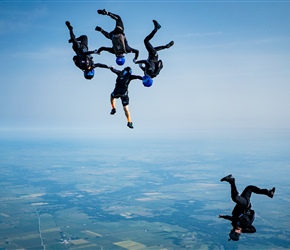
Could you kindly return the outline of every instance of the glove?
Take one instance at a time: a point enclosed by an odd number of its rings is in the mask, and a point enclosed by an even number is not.
[[[102,28],[98,26],[96,26],[95,30],[101,32],[102,30]]]
[[[133,62],[136,63],[136,59],[134,57]]]
[[[100,54],[96,48],[94,51],[94,55],[95,54],[101,55]]]

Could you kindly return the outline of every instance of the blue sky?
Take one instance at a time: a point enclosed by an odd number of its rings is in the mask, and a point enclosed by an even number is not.
[[[88,1],[15,1],[0,1],[1,70],[0,79],[1,88],[0,97],[0,131],[19,129],[38,130],[52,129],[68,131],[72,129],[92,131],[97,134],[108,136],[114,133],[145,135],[163,131],[171,135],[185,134],[202,129],[217,130],[246,129],[290,129],[290,1]],[[104,8],[121,16],[125,26],[125,32],[130,45],[140,51],[139,59],[147,59],[147,54],[143,42],[144,37],[153,29],[152,19],[156,19],[162,26],[152,41],[153,46],[164,45],[174,39],[175,45],[169,49],[159,52],[159,58],[163,60],[164,67],[151,88],[145,88],[140,81],[132,81],[129,89],[130,107],[134,130],[127,129],[120,100],[117,100],[117,112],[115,116],[110,116],[109,96],[115,85],[115,74],[105,69],[96,69],[95,77],[90,81],[84,79],[82,73],[71,61],[74,53],[68,41],[69,34],[65,24],[66,19],[70,21],[76,35],[86,34],[89,38],[89,49],[96,49],[102,46],[110,46],[110,41],[94,30],[97,25],[110,32],[114,28],[115,22],[107,16],[97,15],[96,10]],[[100,55],[94,55],[94,61],[116,66],[114,55],[104,52]],[[133,54],[127,54],[126,65],[131,66],[134,74],[142,74],[141,70],[132,63]]]

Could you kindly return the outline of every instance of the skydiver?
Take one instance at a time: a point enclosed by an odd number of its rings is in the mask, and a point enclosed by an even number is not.
[[[65,23],[69,30],[70,36],[69,43],[72,43],[72,47],[76,54],[73,58],[73,60],[76,66],[81,69],[84,73],[84,77],[89,80],[93,78],[94,76],[94,68],[98,67],[103,68],[108,68],[108,66],[104,64],[98,63],[94,63],[93,58],[90,54],[96,53],[96,50],[92,51],[88,51],[88,39],[86,35],[82,35],[77,38],[75,36],[73,32],[73,28],[68,20]]]
[[[109,32],[105,31],[100,27],[96,26],[95,30],[101,32],[104,36],[112,41],[112,47],[101,47],[97,50],[97,54],[99,54],[103,51],[107,51],[108,52],[116,55],[116,62],[118,65],[122,65],[125,63],[125,59],[124,54],[129,53],[135,53],[135,57],[134,57],[133,61],[136,61],[140,52],[137,49],[131,48],[128,44],[124,31],[124,26],[121,18],[119,15],[108,12],[104,9],[102,10],[97,10],[98,14],[105,15],[107,15],[113,19],[116,20],[116,25],[113,31]]]
[[[161,25],[155,20],[153,20],[154,26],[154,28],[150,34],[144,39],[144,43],[146,48],[148,52],[148,59],[146,60],[140,60],[135,62],[135,63],[140,65],[139,66],[144,72],[144,74],[149,76],[152,78],[156,77],[159,73],[163,67],[163,63],[162,60],[158,60],[158,54],[157,52],[164,49],[167,49],[174,45],[174,41],[169,42],[167,45],[163,46],[153,47],[150,41],[161,27]]]
[[[131,80],[133,80],[137,79],[142,80],[142,76],[136,75],[132,75],[132,69],[129,67],[125,67],[122,71],[118,70],[111,66],[110,69],[113,73],[117,74],[116,82],[115,87],[113,91],[110,96],[111,107],[112,107],[110,114],[113,115],[116,113],[116,107],[115,102],[116,104],[116,99],[121,98],[122,103],[125,115],[127,119],[127,126],[132,129],[133,129],[133,124],[131,120],[131,117],[129,109],[129,103],[128,88]]]
[[[231,189],[231,198],[236,204],[232,212],[232,216],[226,215],[219,215],[219,218],[223,218],[232,221],[232,228],[229,234],[229,240],[238,241],[241,233],[256,233],[256,228],[252,224],[254,220],[255,211],[251,209],[251,204],[250,199],[252,193],[259,194],[267,195],[268,197],[273,198],[275,191],[275,187],[269,190],[265,189],[261,189],[256,186],[250,185],[245,188],[240,196],[238,192],[235,183],[235,179],[231,174],[224,177],[219,181],[225,181],[230,183]]]

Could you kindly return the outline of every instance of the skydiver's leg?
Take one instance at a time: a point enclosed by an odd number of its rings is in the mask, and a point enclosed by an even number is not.
[[[245,197],[239,196],[239,193],[236,187],[235,180],[233,177],[229,182],[231,187],[231,197],[234,202],[243,206],[247,206],[248,202],[246,198],[245,200]]]
[[[248,203],[248,201],[245,197],[239,196],[239,193],[236,187],[235,180],[236,179],[231,176],[233,175],[228,175],[221,179],[221,181],[225,181],[229,183],[231,187],[231,197],[233,201],[234,202],[242,206],[247,207]]]
[[[106,35],[104,34],[107,38],[111,39],[111,33],[116,34],[124,34],[124,26],[121,17],[119,15],[109,12],[108,12],[104,9],[102,10],[98,10],[98,13],[102,15],[107,15],[116,21],[116,25],[114,30],[112,32],[106,34]],[[99,27],[96,27],[97,32],[103,30]],[[107,34],[108,34],[110,35],[108,37]]]
[[[110,34],[110,33],[102,29],[101,27],[97,26],[96,26],[95,30],[101,32],[106,38],[111,39]]]
[[[110,96],[110,101],[112,109],[111,110],[110,114],[113,115],[116,113],[116,100],[113,95],[113,92]]]
[[[124,112],[127,119],[127,122],[132,122],[131,119],[131,117],[129,109],[129,105],[125,105],[127,106],[123,106]]]
[[[69,30],[70,38],[68,42],[71,43],[72,43],[72,47],[75,52],[77,53],[79,46],[79,44],[77,40],[73,31],[73,27],[71,25],[69,21],[66,21],[65,23]]]
[[[241,196],[247,199],[250,199],[252,193],[266,195],[272,198],[274,194],[275,190],[274,188],[270,190],[264,189],[260,189],[259,187],[252,185],[250,185],[246,187],[242,193]]]
[[[116,14],[109,12],[108,13],[108,17],[109,15],[112,19],[116,20],[116,28],[118,27],[122,29],[124,32],[124,27],[123,22],[120,16]]]
[[[158,29],[162,28],[161,27],[158,23],[157,21],[153,20],[154,25],[154,29],[152,30],[150,34],[145,37],[144,42],[146,48],[149,54],[149,57],[153,57],[156,56],[157,52],[150,42],[150,41],[154,36],[158,30]]]
[[[85,45],[88,49],[88,37],[86,35],[82,35],[77,38],[75,39],[80,42],[81,42],[81,44]]]
[[[159,51],[165,49],[167,49],[174,45],[174,41],[172,41],[170,42],[164,46],[159,46],[153,48],[157,51]]]
[[[125,114],[126,117],[128,122],[131,122],[131,118],[129,110],[129,100],[128,91],[126,94],[121,97],[123,107]]]

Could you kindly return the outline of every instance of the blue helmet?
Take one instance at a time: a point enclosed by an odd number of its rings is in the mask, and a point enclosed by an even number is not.
[[[142,78],[143,85],[146,87],[151,87],[153,83],[153,82],[152,78],[147,75],[144,75]]]
[[[123,73],[124,75],[128,73],[131,75],[132,74],[132,70],[131,67],[127,66],[129,67],[125,67],[123,70]]]
[[[94,76],[94,69],[90,70],[88,70],[84,71],[84,77],[89,80],[93,78]]]
[[[117,56],[116,59],[116,63],[120,66],[122,66],[125,62],[125,57],[123,56]]]

